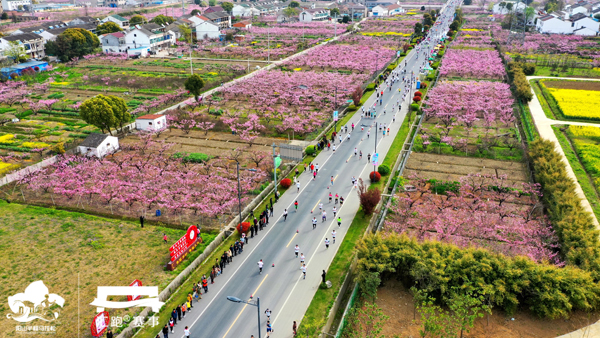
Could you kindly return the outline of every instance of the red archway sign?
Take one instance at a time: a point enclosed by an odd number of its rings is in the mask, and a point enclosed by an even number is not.
[[[101,337],[104,333],[108,327],[110,320],[109,314],[107,311],[103,311],[105,312],[98,313],[94,318],[92,321],[91,328],[91,332],[92,336],[97,337]]]
[[[137,279],[133,281],[129,286],[133,287],[137,287],[142,286],[142,282],[139,280]],[[136,300],[141,299],[141,296],[139,295],[128,295],[127,298],[128,301],[132,301]]]

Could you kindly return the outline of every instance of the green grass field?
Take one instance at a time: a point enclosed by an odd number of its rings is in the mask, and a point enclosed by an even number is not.
[[[98,286],[126,286],[138,278],[145,286],[158,286],[160,292],[215,238],[215,234],[202,233],[205,243],[174,271],[165,271],[164,266],[168,259],[168,247],[186,233],[182,230],[149,226],[142,228],[136,223],[91,216],[85,214],[17,204],[0,201],[0,278],[0,311],[5,315],[9,312],[7,297],[22,292],[33,281],[42,280],[51,292],[61,296],[66,300],[57,324],[57,337],[77,337],[79,327],[82,337],[91,337],[89,327],[97,309],[89,304],[96,296]],[[13,336],[18,322],[4,319],[0,323],[0,331],[5,336]],[[129,311],[109,310],[110,315],[134,315],[135,308]],[[170,244],[165,244],[162,239],[163,233],[167,234]],[[126,300],[122,297],[112,297],[114,301]],[[78,303],[78,279],[79,283],[79,308]],[[78,325],[78,312],[81,319]]]

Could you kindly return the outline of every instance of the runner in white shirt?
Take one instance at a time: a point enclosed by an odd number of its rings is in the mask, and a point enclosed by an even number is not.
[[[317,225],[317,221],[316,217],[313,217],[312,223],[313,229],[315,229]]]
[[[327,239],[326,237],[325,242],[326,247],[328,250],[330,242],[328,238]]]
[[[332,236],[333,244],[335,244],[336,235],[336,231],[334,229],[332,232]]]
[[[259,274],[263,273],[262,272],[263,267],[264,263],[263,263],[262,259],[257,263],[259,267]]]
[[[303,264],[304,266],[305,258],[305,257],[303,253],[301,253],[300,256],[301,268],[302,266]]]
[[[299,247],[300,246],[296,245],[294,250],[295,252],[295,257],[298,258],[299,251]]]
[[[303,274],[303,279],[307,278],[306,277],[306,269],[307,271],[306,266],[304,263],[302,267],[301,267]]]

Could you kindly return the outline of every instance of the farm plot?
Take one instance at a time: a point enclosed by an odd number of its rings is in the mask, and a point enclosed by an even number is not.
[[[415,177],[410,180],[411,189],[398,195],[398,202],[390,208],[393,212],[386,221],[385,227],[387,231],[406,233],[421,240],[438,240],[455,244],[461,247],[477,246],[510,256],[524,255],[538,262],[549,262],[560,264],[557,251],[558,240],[543,213],[536,207],[540,194],[539,187],[534,184],[524,183],[510,183],[505,176],[470,174],[455,181],[447,182]]]
[[[559,118],[567,119],[600,121],[600,111],[597,109],[600,104],[600,82],[590,81],[567,81],[542,79],[538,82],[545,99],[550,101],[550,107]]]
[[[221,58],[245,60],[249,58],[256,60],[274,60],[284,58],[297,52],[341,34],[346,31],[347,24],[337,24],[326,22],[319,22],[303,23],[299,22],[297,23],[279,24],[273,23],[265,24],[265,27],[257,26],[253,26],[244,36],[243,40],[224,46],[200,46],[195,49],[195,55],[208,58]]]
[[[174,272],[163,269],[169,258],[168,245],[163,242],[163,233],[171,244],[185,234],[184,230],[167,228],[158,226],[141,228],[138,223],[96,217],[83,214],[4,202],[0,200],[0,234],[3,240],[0,244],[0,263],[4,267],[0,272],[0,310],[5,314],[12,313],[8,307],[8,297],[23,292],[32,281],[42,280],[52,293],[56,293],[66,300],[58,320],[51,324],[57,326],[56,337],[78,337],[78,330],[83,338],[91,337],[89,328],[91,320],[96,313],[96,307],[89,305],[97,295],[97,286],[124,286],[139,278],[147,286],[158,286],[161,292],[192,260],[199,255],[217,234],[202,232],[204,242]],[[14,329],[18,322],[4,318],[0,323],[0,329],[3,337],[20,336]],[[111,316],[134,316],[140,308],[125,310],[109,310]],[[112,297],[112,301],[125,301],[127,297]],[[78,323],[78,313],[81,319]]]
[[[440,76],[467,79],[489,79],[502,80],[506,73],[502,61],[498,52],[494,50],[449,49],[446,53],[440,68]]]
[[[522,151],[517,135],[518,131],[514,129],[513,100],[508,84],[484,81],[475,82],[445,81],[436,85],[429,93],[424,103],[426,105],[423,110],[425,115],[423,126],[415,141],[415,151],[432,153],[482,157],[495,159],[518,160],[522,157]]]
[[[241,146],[234,142],[193,139],[188,135],[184,138],[177,135],[169,135],[170,141],[183,142],[184,148],[147,134],[123,140],[121,151],[100,160],[71,155],[65,156],[57,163],[24,178],[15,184],[3,188],[5,195],[14,200],[21,199],[27,203],[81,210],[90,213],[110,216],[128,217],[134,219],[144,215],[150,220],[173,224],[196,223],[201,216],[206,227],[218,228],[230,220],[230,216],[236,210],[238,188],[235,161],[240,161],[243,167],[255,169],[240,172],[243,203],[247,202],[251,195],[260,192],[266,185],[267,175],[272,169],[272,161],[268,161],[269,155],[258,147],[245,151],[233,150]],[[221,155],[215,156],[196,152],[204,147],[217,147]],[[162,210],[161,215],[154,215],[154,209]]]

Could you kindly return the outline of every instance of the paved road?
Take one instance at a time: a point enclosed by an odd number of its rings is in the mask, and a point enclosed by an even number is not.
[[[356,126],[355,131],[350,133],[350,140],[343,132],[344,141],[335,143],[337,150],[322,151],[313,163],[319,163],[319,173],[315,181],[307,173],[300,176],[300,192],[292,186],[274,206],[274,214],[267,228],[250,240],[243,253],[224,269],[224,274],[217,278],[214,285],[209,285],[209,291],[187,316],[177,324],[175,334],[169,337],[183,337],[184,326],[190,326],[192,337],[232,338],[258,336],[256,307],[229,302],[225,297],[234,296],[246,300],[251,296],[260,297],[262,337],[266,337],[266,317],[263,313],[267,307],[272,310],[273,337],[291,337],[291,327],[294,320],[299,324],[320,283],[322,270],[326,270],[335,255],[336,251],[359,207],[358,196],[350,181],[353,176],[367,181],[369,172],[373,170],[373,166],[367,163],[366,154],[374,152],[376,139],[380,162],[384,158],[407,112],[408,103],[404,102],[401,113],[396,114],[396,122],[392,122],[393,117],[392,108],[401,97],[399,89],[405,87],[399,80],[390,90],[384,86],[383,106],[377,105],[377,119],[361,118],[358,112],[348,124],[349,131],[353,122]],[[332,212],[333,203],[328,202],[328,192],[337,193],[345,198],[344,206],[336,205],[343,222],[340,228],[334,220]],[[410,53],[405,67],[403,62],[400,69],[406,68],[417,73],[424,59],[423,55],[417,62],[415,50]],[[300,251],[306,255],[307,277],[303,280],[299,259],[295,258],[294,247],[298,243]],[[375,122],[388,124],[392,134],[384,137],[379,131],[376,137]],[[337,231],[337,242],[326,249],[324,242],[326,237],[330,239],[333,228]],[[327,213],[327,222],[322,222],[318,207],[321,201]],[[263,274],[259,274],[257,263],[261,258],[265,263]],[[365,154],[361,160],[353,154],[355,147]],[[373,94],[365,105],[372,106],[377,98]],[[318,219],[317,229],[313,230],[311,221],[314,216]],[[282,216],[284,208],[288,209],[289,215],[284,223]],[[299,203],[298,212],[293,212],[293,204],[297,199]],[[449,23],[445,22],[439,29],[440,36]],[[335,178],[334,185],[330,187],[330,176]],[[413,96],[407,95],[407,101]]]

